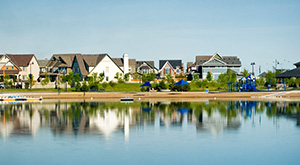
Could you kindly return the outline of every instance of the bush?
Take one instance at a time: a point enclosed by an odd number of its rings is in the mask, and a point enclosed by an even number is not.
[[[162,80],[161,82],[160,80],[159,87],[161,89],[168,89],[168,85],[166,84],[164,80]]]
[[[142,87],[141,90],[143,92],[149,91],[149,87]]]
[[[109,84],[107,82],[103,82],[102,85],[102,86],[104,89],[108,87]]]
[[[190,85],[174,85],[174,89],[176,89],[173,91],[190,91],[191,89]]]
[[[83,92],[89,91],[90,88],[89,87],[86,82],[87,81],[83,81],[81,88],[81,91],[85,91]]]
[[[98,84],[93,83],[89,85],[89,87],[90,89],[94,89],[98,90],[99,88]]]
[[[79,92],[80,90],[81,92],[81,86],[80,82],[77,82],[75,86],[75,91]]]
[[[118,84],[112,81],[111,82],[110,80],[109,85],[113,88]]]

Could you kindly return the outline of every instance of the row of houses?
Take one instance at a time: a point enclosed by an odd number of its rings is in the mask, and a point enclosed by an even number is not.
[[[217,79],[220,74],[226,72],[228,68],[240,74],[241,69],[241,60],[236,56],[221,56],[218,52],[212,55],[196,56],[195,62],[187,62],[186,70],[181,60],[159,60],[159,69],[154,66],[154,61],[138,61],[135,59],[130,59],[128,54],[123,54],[123,58],[113,58],[106,54],[82,54],[78,53],[76,54],[54,54],[50,59],[38,60],[37,59],[34,54],[8,54],[0,55],[0,75],[2,75],[2,81],[4,76],[9,74],[11,78],[15,78],[19,82],[23,82],[28,80],[28,75],[32,73],[34,81],[38,81],[45,77],[46,73],[50,77],[50,81],[53,82],[60,79],[62,75],[65,75],[71,72],[74,74],[79,74],[82,80],[95,73],[103,73],[105,77],[104,81],[108,81],[115,80],[116,73],[122,73],[123,75],[128,73],[133,76],[135,74],[151,73],[154,72],[158,78],[162,78],[167,74],[174,76],[184,76],[187,74],[198,74],[200,78],[206,78],[207,73],[210,72],[213,78]]]

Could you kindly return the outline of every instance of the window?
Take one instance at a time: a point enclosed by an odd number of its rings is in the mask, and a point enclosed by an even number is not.
[[[27,78],[24,74],[23,76],[23,80],[26,80]]]
[[[169,68],[166,68],[166,74],[169,74]]]
[[[109,67],[107,66],[105,70],[107,70],[104,72],[109,73]]]
[[[180,74],[180,69],[176,69],[176,73],[179,74]]]
[[[8,67],[6,67],[6,70],[8,70]]]
[[[128,71],[131,72],[131,68],[129,67]]]
[[[25,67],[23,67],[23,71],[26,71],[28,69]]]
[[[11,68],[13,71],[14,67],[14,66],[12,66]]]
[[[106,80],[107,81],[109,81],[109,77],[107,75]]]

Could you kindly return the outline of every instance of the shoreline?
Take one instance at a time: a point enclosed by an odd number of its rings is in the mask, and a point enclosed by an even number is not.
[[[58,93],[52,92],[28,92],[16,93],[8,92],[0,94],[1,97],[10,95],[11,96],[28,96],[38,98],[42,97],[43,101],[48,100],[119,100],[122,98],[132,98],[136,101],[137,100],[173,100],[171,99],[180,100],[225,100],[234,99],[269,100],[300,100],[300,91],[272,91],[270,92],[208,92],[210,93],[202,92],[86,92],[85,94],[82,92],[62,92]]]

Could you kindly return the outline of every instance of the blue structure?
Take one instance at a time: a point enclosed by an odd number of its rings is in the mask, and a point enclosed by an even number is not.
[[[237,88],[238,91],[247,91],[245,92],[254,91],[259,91],[256,87],[256,78],[254,77],[250,74],[246,77],[241,78],[237,84],[236,88]]]

